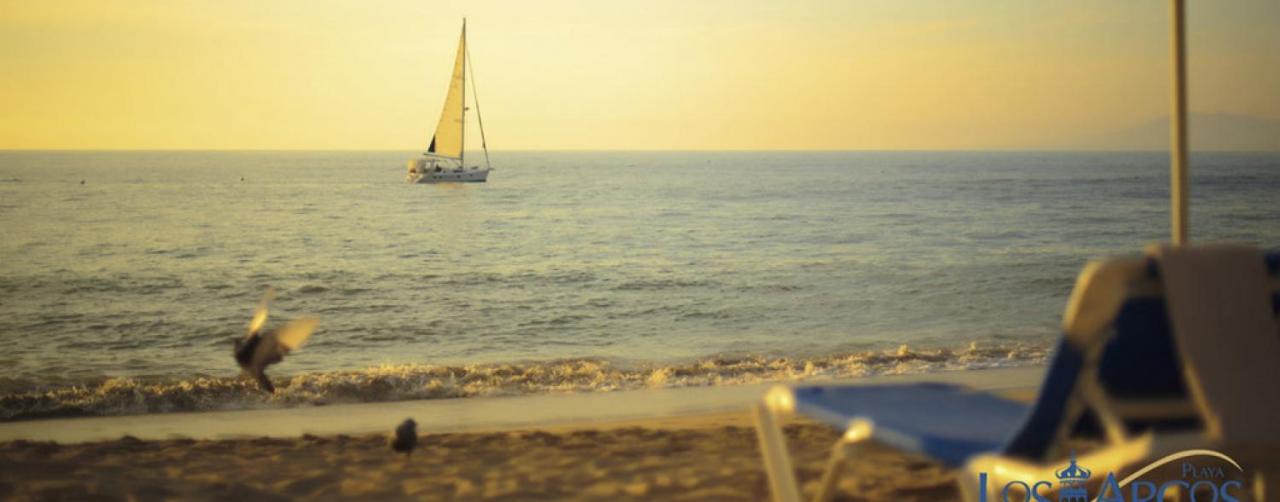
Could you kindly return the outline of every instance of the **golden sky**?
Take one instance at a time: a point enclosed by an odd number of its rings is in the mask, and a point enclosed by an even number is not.
[[[1052,2],[889,0],[644,0],[434,1],[186,0],[0,1],[0,148],[73,149],[424,149],[441,108],[462,16],[467,16],[471,49],[489,144],[494,149],[774,150],[779,149],[965,149],[1048,148],[1149,122],[1168,114],[1168,2],[1095,0]],[[1191,107],[1193,111],[1280,118],[1280,2],[1272,0],[1189,1]]]

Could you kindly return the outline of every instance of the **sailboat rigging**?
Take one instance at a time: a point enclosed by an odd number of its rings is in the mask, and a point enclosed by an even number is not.
[[[427,151],[421,157],[409,161],[406,181],[413,183],[467,182],[485,182],[491,170],[479,105],[475,90],[474,68],[468,66],[470,59],[466,36],[466,19],[463,25],[450,82],[441,114]],[[484,153],[485,165],[483,169],[476,165],[467,168],[465,161],[466,114],[470,109],[466,104],[467,70],[471,70],[473,98]]]

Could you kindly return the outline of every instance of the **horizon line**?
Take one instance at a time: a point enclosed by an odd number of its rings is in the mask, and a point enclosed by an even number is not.
[[[1100,149],[1078,148],[901,148],[834,149],[830,148],[806,149],[589,149],[565,148],[561,149],[496,149],[489,152],[514,153],[871,153],[904,152],[937,153],[949,152],[962,153],[1009,153],[1028,152],[1051,153],[1169,153],[1169,149]],[[0,148],[0,153],[105,153],[180,152],[190,153],[285,152],[411,152],[407,149],[381,148]],[[1280,150],[1190,149],[1194,153],[1280,153]]]

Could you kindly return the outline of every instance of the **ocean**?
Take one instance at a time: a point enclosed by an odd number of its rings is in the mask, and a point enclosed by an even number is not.
[[[337,403],[785,381],[1037,364],[1048,356],[1075,274],[1088,259],[1138,253],[1145,244],[1169,239],[1167,153],[947,152],[492,152],[495,170],[486,184],[412,186],[402,181],[409,152],[7,152],[0,153],[0,343],[0,419],[280,407]],[[1204,153],[1192,155],[1191,239],[1244,241],[1274,249],[1280,241],[1280,153]],[[239,375],[230,350],[268,286],[278,291],[269,327],[302,316],[318,316],[321,326],[306,346],[269,371],[280,390],[268,396]]]

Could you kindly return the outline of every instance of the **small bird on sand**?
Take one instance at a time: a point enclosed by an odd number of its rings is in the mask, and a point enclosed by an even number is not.
[[[274,298],[274,290],[269,288],[261,300],[249,325],[246,336],[235,341],[234,348],[234,357],[244,372],[256,379],[262,389],[270,393],[274,392],[274,386],[264,372],[268,366],[281,362],[289,352],[301,346],[318,326],[318,319],[306,318],[296,320],[277,330],[269,331],[262,330],[268,316],[268,306]]]
[[[389,438],[388,443],[394,452],[398,452],[405,453],[407,459],[411,454],[417,444],[417,439],[416,423],[412,418],[408,418],[398,425]]]

